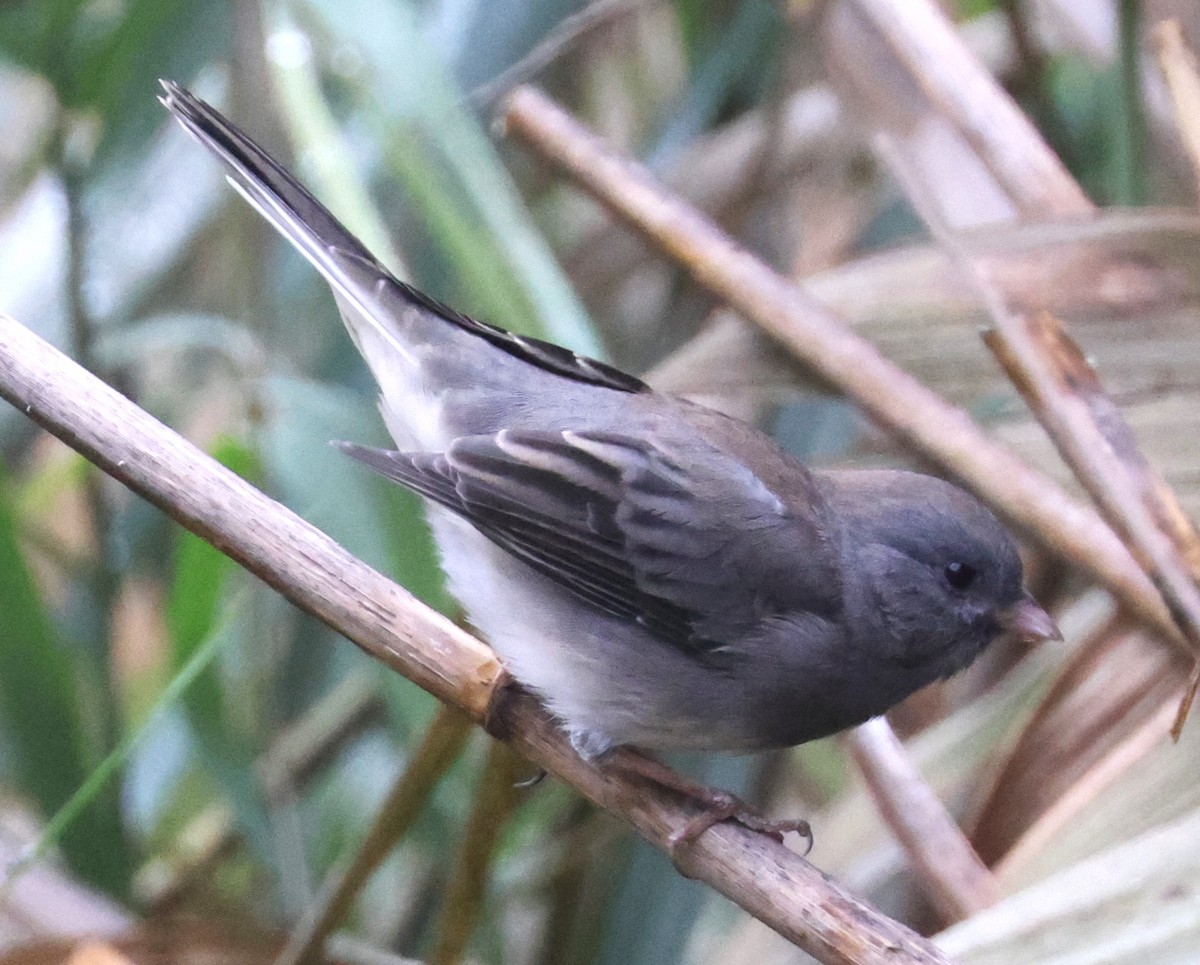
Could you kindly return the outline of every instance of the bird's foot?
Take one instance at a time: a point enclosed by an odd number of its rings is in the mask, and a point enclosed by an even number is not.
[[[619,767],[644,779],[669,789],[699,804],[703,809],[682,827],[671,833],[667,841],[668,853],[677,864],[682,851],[691,846],[701,834],[722,821],[734,820],[750,830],[767,835],[782,843],[784,833],[796,832],[806,839],[805,855],[811,849],[813,842],[811,826],[803,819],[769,819],[759,811],[732,794],[710,788],[675,771],[658,760],[626,749],[614,763]]]
[[[527,790],[532,789],[541,783],[548,775],[548,771],[544,768],[538,767],[530,777],[521,780],[514,783],[513,788],[521,790]]]
[[[696,798],[703,806],[703,810],[684,825],[670,834],[667,840],[668,852],[676,861],[683,850],[691,846],[701,834],[722,821],[733,820],[749,830],[766,835],[782,844],[785,833],[795,832],[806,840],[804,855],[808,854],[813,844],[813,834],[809,822],[803,819],[771,819],[733,795],[726,792],[710,790],[704,798]]]

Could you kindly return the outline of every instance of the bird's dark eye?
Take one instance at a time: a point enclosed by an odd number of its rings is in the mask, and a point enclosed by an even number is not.
[[[974,582],[978,575],[976,569],[969,564],[958,562],[952,562],[944,568],[944,574],[947,581],[952,588],[959,591],[967,590]]]

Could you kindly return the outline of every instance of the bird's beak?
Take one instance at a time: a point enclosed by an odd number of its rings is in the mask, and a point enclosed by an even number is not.
[[[1026,594],[1017,603],[997,613],[998,621],[1003,630],[1022,642],[1033,644],[1048,640],[1063,641],[1061,632],[1050,616],[1033,598]]]

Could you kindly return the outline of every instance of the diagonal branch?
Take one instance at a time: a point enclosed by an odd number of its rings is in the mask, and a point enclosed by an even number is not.
[[[911,203],[965,278],[973,283],[995,326],[985,331],[982,337],[1077,477],[1163,596],[1176,627],[1170,638],[1195,660],[1200,648],[1200,540],[1196,528],[1169,485],[1144,456],[1131,429],[1078,345],[1071,339],[1057,318],[1047,311],[1023,313],[1012,310],[963,241],[938,214],[928,186],[892,146],[886,134],[876,138],[880,150],[904,186]],[[1177,716],[1174,732],[1178,736],[1196,689],[1195,673]]]
[[[861,725],[851,735],[850,747],[873,799],[910,858],[924,888],[944,923],[960,921],[997,902],[1001,897],[1000,885],[976,853],[933,790],[925,781],[886,720],[881,717]]]
[[[655,182],[644,168],[617,154],[536,89],[521,86],[506,101],[502,115],[507,129],[564,169],[602,203],[646,235],[689,270],[697,280],[782,343],[817,374],[849,396],[882,426],[954,475],[1014,524],[1103,584],[1139,618],[1159,632],[1178,639],[1179,633],[1153,584],[1100,516],[989,436],[966,412],[953,406],[884,357],[872,344],[851,330],[836,314],[806,293],[802,287],[775,272]]]
[[[235,559],[304,610],[332,626],[367,652],[480,723],[488,722],[524,756],[569,783],[598,806],[625,820],[655,846],[665,851],[668,836],[695,815],[694,806],[622,775],[621,770],[582,760],[534,699],[504,686],[501,666],[488,648],[350,554],[318,530],[223,467],[10,318],[0,315],[0,396],[169,515]],[[731,825],[720,825],[703,834],[679,859],[680,872],[706,882],[785,937],[823,962],[862,965],[948,965],[946,957],[924,939],[859,901],[797,855],[768,838]]]

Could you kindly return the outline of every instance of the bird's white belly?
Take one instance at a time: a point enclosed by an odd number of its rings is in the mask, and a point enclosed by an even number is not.
[[[692,714],[679,704],[690,686],[686,677],[703,670],[630,623],[601,614],[503,551],[462,519],[439,507],[429,506],[428,517],[441,552],[450,590],[517,680],[537,692],[563,724],[578,751],[593,757],[618,744],[633,744],[647,748],[678,749],[712,747],[716,733],[735,723],[719,716],[703,719],[699,705]],[[726,734],[723,741],[727,746],[736,735]]]

